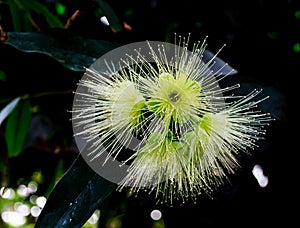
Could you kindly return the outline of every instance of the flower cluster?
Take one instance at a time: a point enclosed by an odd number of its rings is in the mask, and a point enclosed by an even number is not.
[[[170,202],[174,200],[194,197],[203,192],[209,193],[212,188],[220,185],[228,173],[234,173],[239,166],[237,155],[241,152],[246,152],[257,146],[256,142],[264,136],[265,131],[264,126],[268,124],[271,119],[269,114],[260,112],[255,106],[266,98],[258,100],[254,99],[261,91],[255,90],[245,96],[224,95],[240,85],[235,85],[221,89],[218,82],[228,75],[232,73],[233,69],[224,74],[226,63],[216,69],[215,62],[217,54],[212,56],[207,62],[203,59],[206,49],[206,41],[195,43],[189,52],[189,39],[180,38],[175,43],[171,58],[163,44],[156,47],[149,44],[149,54],[153,61],[149,62],[138,49],[136,57],[128,55],[126,60],[120,60],[123,65],[117,69],[113,65],[109,67],[110,71],[104,74],[88,68],[86,73],[90,78],[79,83],[90,92],[81,94],[83,101],[80,106],[74,107],[75,119],[80,118],[79,124],[83,126],[83,131],[79,133],[87,136],[87,140],[93,141],[92,148],[90,155],[94,158],[101,155],[104,151],[108,152],[108,157],[127,157],[121,162],[128,165],[127,174],[119,184],[119,190],[129,186],[136,192],[143,190],[155,191],[161,202]]]

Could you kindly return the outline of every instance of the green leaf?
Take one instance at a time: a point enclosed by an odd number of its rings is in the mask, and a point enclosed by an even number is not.
[[[107,52],[119,46],[117,44],[109,42],[102,40],[98,40],[86,39],[79,36],[74,36],[69,33],[65,30],[55,30],[51,35],[40,32],[8,32],[8,38],[5,44],[10,45],[21,51],[26,52],[32,52],[41,53],[49,56],[53,58],[63,65],[71,70],[76,71],[83,72],[85,71],[84,67],[90,67],[96,60]]]
[[[38,14],[42,14],[45,18],[50,27],[55,28],[64,28],[64,26],[60,21],[56,15],[52,14],[52,12],[48,10],[48,8],[35,0],[28,0],[24,1],[16,0],[9,0],[7,2],[9,6],[10,11],[14,28],[14,31],[20,32],[21,31],[31,31],[33,27],[32,20],[31,12],[34,12]]]
[[[75,161],[56,185],[48,197],[47,202],[37,220],[35,228],[54,227],[64,228],[68,227],[72,228],[77,227],[81,227],[90,217],[99,206],[116,187],[117,185],[103,178],[93,171],[88,165],[81,155],[79,154]]]
[[[0,127],[2,123],[9,115],[14,109],[20,100],[20,97],[18,97],[14,99],[1,110],[0,115]]]
[[[29,101],[27,100],[21,100],[18,104],[13,110],[9,116],[7,120],[5,131],[5,137],[7,145],[8,152],[8,156],[15,156],[21,153],[22,150],[25,142],[30,124],[31,118],[31,105]]]
[[[16,1],[7,1],[7,3],[9,7],[12,19],[13,27],[14,31],[18,31],[17,32],[21,31],[21,21],[20,17],[19,8],[15,2]]]
[[[27,10],[31,10],[39,14],[40,14],[44,15],[46,20],[51,28],[64,28],[64,27],[63,23],[61,23],[57,16],[52,13],[47,8],[47,7],[40,3],[35,0],[27,0],[21,2],[26,6]]]
[[[28,11],[24,8],[20,2],[13,0],[9,1],[7,1],[10,11],[12,19],[14,31],[19,32],[20,32],[23,30],[30,30],[31,26],[29,28],[28,26],[28,22],[27,24],[29,18],[27,18],[28,14]]]

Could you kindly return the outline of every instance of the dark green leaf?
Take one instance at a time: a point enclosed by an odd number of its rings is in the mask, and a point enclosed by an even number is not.
[[[47,7],[35,0],[27,0],[22,2],[29,12],[31,10],[39,14],[41,14],[45,16],[46,20],[51,28],[64,28],[64,26],[60,21],[57,16],[51,13],[47,8]]]
[[[16,0],[9,0],[8,3],[10,10],[12,18],[13,25],[14,27],[14,31],[20,32],[23,31],[31,31],[34,25],[32,24],[34,23],[32,19],[31,12],[36,12],[37,14],[41,14],[44,16],[50,27],[55,28],[62,28],[65,26],[59,21],[58,17],[53,14],[43,5],[35,0],[28,0],[24,1]]]
[[[27,135],[31,119],[31,105],[29,101],[27,100],[23,100],[18,103],[18,104],[13,110],[9,116],[7,120],[5,132],[5,137],[7,145],[8,152],[8,156],[16,156],[22,151]]]
[[[73,36],[64,30],[56,30],[59,31],[55,34],[50,35],[39,32],[25,32],[21,33],[15,32],[8,32],[8,39],[6,44],[10,45],[22,51],[27,52],[33,52],[42,53],[51,57],[55,59],[66,67],[74,71],[84,72],[85,71],[84,67],[88,67],[96,61],[100,57],[107,52],[119,46],[119,45],[109,42],[101,40],[97,40],[85,39],[81,37],[77,36]]]
[[[19,11],[17,4],[16,5],[15,1],[7,1],[10,11],[12,19],[13,27],[14,31],[20,32],[21,30],[21,23]]]
[[[11,1],[7,1],[7,2],[9,6],[10,12],[11,14],[14,31],[18,32],[22,31],[22,26],[26,19],[24,16],[25,14],[24,9],[19,6],[16,1],[12,0]]]
[[[20,97],[18,97],[14,99],[1,110],[0,115],[0,126],[2,123],[9,115],[14,109],[20,100]]]
[[[77,228],[81,227],[111,192],[115,190],[116,186],[117,185],[101,177],[91,169],[81,155],[79,155],[72,165],[56,185],[49,196],[47,202],[40,215],[36,223],[35,228],[54,227],[60,228],[64,227]]]

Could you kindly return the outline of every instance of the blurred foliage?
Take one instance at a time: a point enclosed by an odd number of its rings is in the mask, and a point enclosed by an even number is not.
[[[6,5],[7,3],[10,10],[10,11],[12,19],[14,31],[20,32],[23,31],[30,31],[34,29],[40,29],[39,26],[34,17],[34,15],[37,15],[38,17],[43,16],[46,21],[50,27],[54,27],[63,28],[63,25],[58,18],[49,11],[46,6],[34,0],[28,0],[24,1],[16,0],[11,0],[9,1],[5,1]]]
[[[281,44],[286,38],[285,28],[282,24],[283,6],[278,1],[211,1],[201,2],[199,7],[192,1],[178,2],[159,0],[136,1],[70,0],[0,0],[0,174],[1,181],[0,200],[0,213],[7,211],[16,211],[18,205],[26,205],[30,208],[35,207],[37,202],[30,200],[31,196],[51,196],[52,200],[46,204],[47,212],[53,212],[54,220],[69,216],[74,212],[84,227],[117,228],[121,227],[174,228],[183,223],[185,228],[201,219],[202,226],[232,224],[247,221],[249,226],[262,219],[266,210],[276,211],[279,207],[273,206],[275,190],[282,183],[278,180],[273,178],[272,187],[262,190],[258,189],[251,173],[252,165],[258,162],[264,164],[270,177],[279,176],[277,168],[281,163],[281,157],[275,153],[283,147],[281,143],[284,138],[279,132],[288,132],[285,125],[287,117],[282,107],[285,103],[285,95],[288,91],[285,82],[285,77],[276,77],[276,75],[285,75],[286,69],[278,55],[287,48]],[[120,45],[137,41],[149,40],[172,41],[174,32],[184,35],[190,32],[193,39],[200,39],[209,35],[209,49],[216,52],[226,41],[227,47],[219,54],[239,71],[237,78],[246,82],[253,81],[271,89],[277,109],[272,109],[280,121],[274,128],[262,150],[245,162],[241,176],[234,177],[231,186],[226,185],[216,193],[216,201],[201,198],[197,206],[192,203],[184,207],[165,208],[164,205],[155,205],[148,194],[137,199],[126,192],[121,193],[112,191],[114,187],[97,177],[81,163],[77,148],[73,140],[70,110],[72,109],[73,92],[82,75],[84,66],[88,66],[104,53]],[[289,57],[293,57],[292,62],[296,67],[299,59],[299,29],[295,34],[293,28],[299,26],[299,17],[295,1],[289,0],[289,16],[293,32],[287,44],[289,49]],[[37,190],[24,196],[17,194],[21,185],[27,187],[34,182]],[[62,179],[73,182],[69,185],[76,186],[74,190],[53,187]],[[163,210],[163,218],[158,221],[152,220],[149,215],[153,209]],[[28,213],[26,222],[21,227],[34,227],[37,218]],[[67,203],[74,201],[77,196],[82,201],[76,206],[83,206],[79,212],[74,205],[66,210]],[[72,168],[79,168],[78,164],[82,164],[82,174],[72,179],[65,174],[76,174]],[[256,207],[256,203],[264,204],[258,211],[258,215],[254,220],[250,208]],[[100,217],[94,225],[86,221],[93,216]],[[0,217],[0,227],[11,227]],[[6,198],[8,190],[15,193],[14,197]],[[102,186],[92,184],[88,185],[87,181],[101,182]],[[107,18],[109,25],[101,22],[103,15]],[[276,216],[269,212],[273,216],[267,218],[275,220]],[[91,187],[99,186],[90,191]],[[68,213],[63,215],[65,209]]]
[[[16,156],[20,154],[22,152],[25,142],[27,134],[31,120],[31,105],[29,101],[27,100],[23,100],[21,101],[20,101],[9,115],[9,117],[7,120],[5,132],[5,137],[7,145],[8,155],[8,157]]]

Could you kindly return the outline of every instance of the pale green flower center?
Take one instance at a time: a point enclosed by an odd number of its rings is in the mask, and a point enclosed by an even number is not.
[[[143,107],[145,106],[145,99],[136,87],[134,82],[125,80],[126,81],[119,82],[114,89],[114,93],[112,93],[113,106],[112,119],[113,124],[123,125],[123,127],[130,126],[130,130],[138,125],[141,120]]]
[[[186,122],[191,119],[197,109],[198,110],[201,106],[201,87],[198,82],[191,79],[185,74],[180,72],[175,72],[175,76],[169,73],[160,73],[158,80],[156,88],[152,88],[152,93],[150,98],[147,103],[149,110],[153,112],[161,117],[167,120],[173,119],[173,121],[180,123]]]

